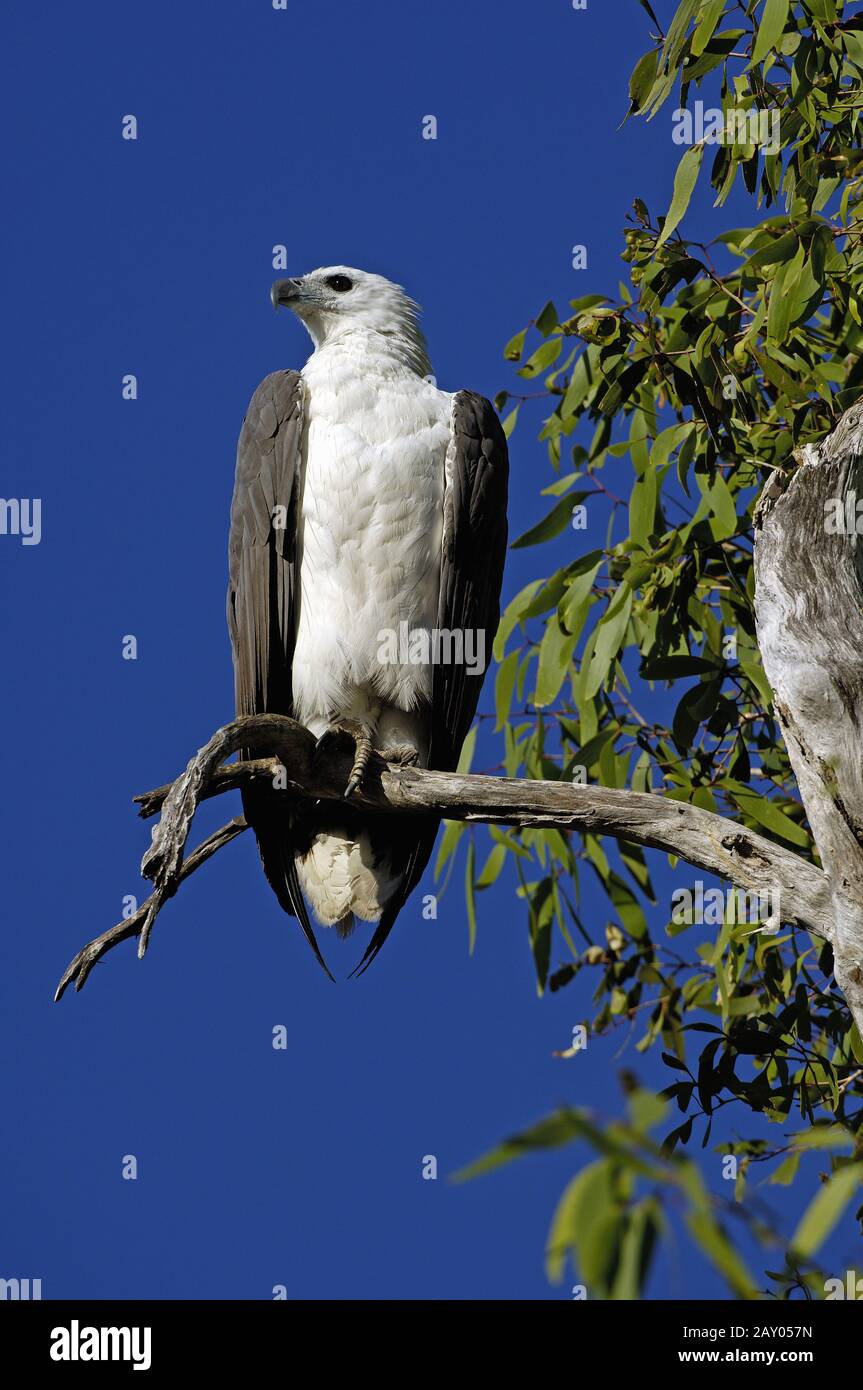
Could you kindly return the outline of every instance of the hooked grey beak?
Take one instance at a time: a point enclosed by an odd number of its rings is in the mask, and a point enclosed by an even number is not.
[[[271,302],[274,308],[281,306],[289,307],[301,299],[301,283],[299,279],[286,278],[275,282],[270,291]]]

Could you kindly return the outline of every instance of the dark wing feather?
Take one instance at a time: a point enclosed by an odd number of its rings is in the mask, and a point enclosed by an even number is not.
[[[438,629],[482,632],[485,658],[489,662],[499,619],[499,603],[507,540],[508,451],[505,435],[491,403],[477,394],[461,390],[453,401],[452,473],[445,488]],[[440,665],[434,667],[429,767],[445,771],[454,770],[475,714],[485,673],[471,674],[464,664]],[[380,951],[403,905],[421,877],[431,854],[440,821],[435,817],[418,823],[418,833],[399,892],[386,908],[355,974],[362,973]]]
[[[267,713],[292,714],[291,668],[294,644],[296,588],[298,583],[297,520],[300,500],[303,415],[303,384],[298,372],[279,372],[268,375],[253,394],[239,439],[231,516],[227,613],[234,658],[237,714]],[[291,812],[277,791],[257,787],[243,791],[244,813],[257,838],[264,871],[283,909],[297,919],[322,968],[329,973],[319,949],[297,879],[294,861]]]
[[[452,477],[445,494],[438,628],[483,633],[485,662],[489,663],[499,620],[499,604],[507,542],[508,451],[505,435],[491,402],[478,395],[462,390],[454,400]],[[447,772],[456,768],[463,743],[473,721],[485,673],[471,674],[465,664],[438,665],[434,672],[430,766]]]

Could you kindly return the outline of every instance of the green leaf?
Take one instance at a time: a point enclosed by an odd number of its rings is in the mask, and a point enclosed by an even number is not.
[[[557,312],[553,301],[548,301],[539,315],[536,320],[535,325],[538,331],[545,337],[546,337],[560,326]]]
[[[632,542],[645,550],[649,549],[649,537],[653,534],[657,494],[657,474],[653,468],[649,467],[635,482],[630,498],[629,513],[630,534]]]
[[[530,938],[539,991],[543,992],[547,980],[550,958],[552,917],[554,908],[551,878],[547,877],[525,891],[528,906]]]
[[[691,22],[699,11],[702,0],[680,0],[677,9],[667,32],[663,51],[663,55],[666,59],[670,70],[674,70],[680,57],[684,46]]]
[[[588,773],[596,762],[608,742],[616,737],[618,730],[612,726],[607,726],[580,746],[572,761],[574,766],[583,766]]]
[[[511,338],[504,349],[504,358],[509,361],[519,361],[522,353],[527,332],[527,328],[525,328]]]
[[[565,592],[567,580],[567,571],[565,567],[555,573],[541,588],[535,596],[522,610],[521,619],[524,622],[533,617],[541,616],[558,607]]]
[[[755,272],[760,271],[768,266],[791,258],[796,251],[799,241],[796,232],[789,232],[771,239],[763,248],[751,256],[740,268],[740,274],[746,276],[754,276]]]
[[[475,849],[473,840],[471,839],[468,846],[465,871],[465,887],[466,903],[469,931],[469,954],[473,955],[475,947],[477,931],[474,882]]]
[[[710,527],[714,540],[720,541],[734,535],[738,528],[738,524],[734,501],[727,484],[721,474],[718,472],[711,486],[704,494],[709,503],[712,516]]]
[[[567,1185],[554,1212],[547,1240],[546,1253],[546,1271],[550,1282],[557,1284],[563,1279],[566,1255],[570,1251],[575,1261],[579,1235],[582,1229],[582,1218],[587,1220],[612,1197],[609,1187],[609,1163],[603,1159],[589,1164]]]
[[[445,821],[434,869],[434,878],[439,880],[444,866],[455,850],[459,840],[467,828],[465,822]]]
[[[769,1178],[769,1184],[787,1186],[792,1184],[797,1174],[800,1162],[801,1154],[799,1150],[792,1150],[777,1167]]]
[[[766,0],[758,30],[750,66],[761,63],[768,54],[775,51],[786,24],[790,7],[790,0]]]
[[[544,580],[538,579],[525,586],[508,604],[501,618],[493,646],[493,654],[496,660],[502,661],[508,639],[520,620],[523,613],[533,597],[542,586]]]
[[[835,1124],[822,1124],[814,1125],[811,1129],[792,1135],[795,1146],[803,1150],[837,1148],[852,1148],[854,1144],[854,1137],[849,1131]]]
[[[710,1261],[722,1275],[738,1298],[752,1299],[757,1297],[757,1288],[743,1261],[723,1231],[707,1209],[688,1212],[686,1223],[694,1237]]]
[[[760,797],[753,793],[734,789],[731,794],[734,800],[741,810],[760,825],[782,839],[801,848],[809,848],[809,836],[803,828],[789,818],[773,801],[766,797]]]
[[[608,386],[599,403],[599,409],[607,416],[615,415],[625,403],[630,399],[651,365],[651,358],[643,357],[629,363]]]
[[[717,24],[724,11],[726,0],[707,0],[699,16],[697,25],[690,46],[690,55],[693,60],[703,53],[714,34]]]
[[[689,422],[684,424],[671,426],[663,430],[654,442],[650,456],[651,465],[656,470],[660,470],[665,464],[674,450],[692,430],[692,426]]]
[[[552,704],[556,698],[570,668],[577,635],[571,635],[561,628],[556,615],[552,614],[547,624],[540,648],[534,704],[539,708]]]
[[[509,1139],[456,1173],[454,1178],[456,1182],[466,1181],[495,1170],[532,1150],[560,1147],[585,1134],[585,1128],[577,1112],[569,1110],[562,1110],[545,1118],[525,1131]]]
[[[626,1233],[633,1224],[632,1216],[620,1206],[618,1194],[619,1181],[612,1163],[605,1158],[590,1164],[570,1183],[556,1209],[547,1241],[546,1266],[549,1279],[558,1283],[563,1277],[566,1254],[570,1254],[580,1277],[589,1287],[593,1297],[622,1297],[626,1295],[612,1293],[612,1284],[619,1275]],[[631,1248],[623,1282],[628,1284],[640,1264],[637,1231],[644,1222],[640,1212],[634,1221],[635,1239]]]
[[[470,729],[463,744],[459,758],[457,768],[458,773],[465,775],[469,773],[471,767],[476,744],[478,729],[478,725],[474,724]]]
[[[502,729],[509,716],[518,668],[520,654],[518,649],[514,649],[503,659],[498,668],[495,679],[496,733]]]
[[[657,1177],[657,1167],[651,1162],[647,1162],[615,1133],[601,1128],[591,1119],[586,1111],[573,1108],[564,1108],[556,1111],[529,1128],[506,1140],[494,1149],[455,1174],[454,1181],[465,1181],[494,1170],[528,1153],[539,1149],[556,1148],[583,1138],[600,1154],[615,1159],[651,1180]]]
[[[582,557],[569,571],[570,579],[566,593],[565,602],[561,605],[567,630],[574,633],[580,631],[579,617],[582,609],[592,601],[592,591],[595,580],[603,562],[602,553],[595,551]]]
[[[552,539],[562,533],[571,521],[573,508],[581,503],[588,494],[584,492],[570,494],[561,498],[543,520],[538,523],[511,543],[511,549],[524,548]]]
[[[493,884],[499,876],[507,855],[507,847],[499,842],[493,845],[479,876],[476,880],[475,886],[478,891],[485,889]]]
[[[837,1170],[821,1188],[806,1210],[790,1242],[791,1251],[802,1259],[809,1259],[821,1245],[833,1229],[846,1206],[863,1182],[863,1163],[852,1163]]]
[[[560,353],[563,341],[562,337],[556,336],[542,343],[534,352],[518,373],[522,377],[529,379],[535,378],[556,360]]]
[[[642,1297],[656,1243],[662,1228],[661,1209],[656,1197],[648,1196],[631,1208],[627,1215],[623,1237],[620,1243],[618,1263],[610,1298],[616,1300],[634,1301]]]
[[[782,265],[774,277],[770,291],[767,326],[769,339],[776,344],[785,341],[791,322],[796,300],[796,293],[804,261],[804,247],[802,241],[794,257]]]
[[[675,177],[672,201],[661,233],[657,242],[657,247],[662,246],[676,229],[686,212],[699,175],[705,147],[699,144],[686,151],[679,164]]]
[[[628,585],[621,585],[598,625],[596,639],[584,688],[584,697],[589,698],[596,694],[604,680],[625,636],[632,607],[633,593]]]
[[[557,479],[546,487],[541,489],[541,495],[558,497],[570,491],[574,483],[585,475],[579,471],[574,471]]]
[[[620,1246],[624,1231],[625,1214],[618,1206],[607,1203],[593,1210],[588,1226],[580,1233],[578,1266],[580,1273],[585,1283],[601,1297],[608,1297],[619,1260]]]
[[[655,81],[657,72],[658,58],[655,51],[650,50],[639,59],[631,75],[629,82],[629,94],[632,105],[635,110],[641,110],[645,105],[647,97]],[[724,0],[719,1],[724,4]]]
[[[566,420],[573,416],[579,410],[598,379],[591,353],[594,349],[588,348],[578,359],[573,369],[568,388],[559,408],[561,419]]]

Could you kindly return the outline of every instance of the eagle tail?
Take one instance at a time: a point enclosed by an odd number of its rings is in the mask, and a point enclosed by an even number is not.
[[[351,935],[356,925],[356,919],[353,913],[349,911],[339,920],[335,924],[335,929],[338,935],[341,939],[345,939]]]
[[[304,935],[318,962],[330,980],[335,981],[321,953],[309,916],[305,901],[298,882],[289,827],[282,815],[273,819],[260,815],[260,808],[255,806],[254,798],[245,796],[243,800],[246,819],[255,833],[264,873],[284,911],[298,920]]]
[[[416,837],[411,845],[400,886],[385,908],[360,962],[350,974],[349,978],[359,978],[376,958],[386,941],[407,899],[421,878],[432,852],[439,827],[439,820],[435,817],[425,825],[420,835]]]

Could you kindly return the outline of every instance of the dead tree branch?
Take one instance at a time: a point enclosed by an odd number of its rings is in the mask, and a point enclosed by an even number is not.
[[[393,765],[377,757],[352,802],[379,814],[437,815],[453,820],[606,835],[678,856],[702,871],[727,879],[748,894],[780,893],[783,921],[830,940],[834,929],[827,876],[806,860],[729,819],[661,795],[563,783],[452,773]],[[201,800],[257,781],[268,780],[297,802],[341,801],[352,757],[336,749],[316,757],[314,736],[294,721],[274,714],[237,719],[217,731],[176,780],[136,798],[143,818],[162,812],[141,871],[154,880],[154,892],[136,914],[82,949],[63,976],[57,998],[73,978],[80,990],[93,963],[117,942],[137,935],[142,956],[157,912],[186,875],[246,826],[241,818],[213,835],[184,864],[183,855],[192,819]],[[223,766],[224,759],[239,749],[271,755]]]

